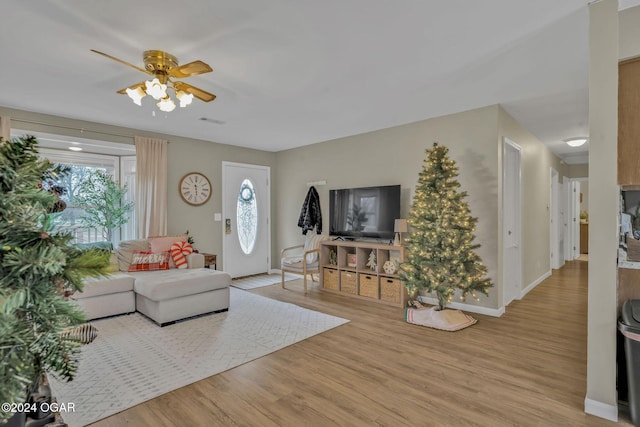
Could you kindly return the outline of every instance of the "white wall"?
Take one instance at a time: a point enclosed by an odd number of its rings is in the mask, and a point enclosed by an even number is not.
[[[589,199],[598,203],[591,203],[589,235],[589,273],[587,368],[587,389],[585,401],[585,411],[608,419],[617,419],[616,367],[616,282],[617,278],[616,265],[618,240],[617,217],[619,190],[617,184],[617,105],[618,71],[618,0],[603,0],[589,4],[590,21],[589,36],[590,43],[589,78],[589,128],[590,141],[589,164]]]

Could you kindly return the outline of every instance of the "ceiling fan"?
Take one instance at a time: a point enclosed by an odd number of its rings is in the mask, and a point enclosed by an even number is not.
[[[179,78],[185,78],[214,71],[209,65],[199,60],[179,66],[177,58],[169,53],[157,50],[148,50],[143,53],[143,61],[146,68],[142,68],[105,53],[92,49],[91,51],[152,76],[153,78],[122,89],[116,92],[122,94],[127,94],[137,105],[141,105],[141,99],[148,94],[158,101],[157,106],[162,111],[169,112],[174,110],[176,106],[166,89],[172,89],[182,108],[190,104],[194,97],[206,102],[213,101],[217,96],[184,82],[172,80]]]

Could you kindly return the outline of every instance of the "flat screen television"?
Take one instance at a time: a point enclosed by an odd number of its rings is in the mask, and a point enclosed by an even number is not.
[[[330,224],[329,231],[331,235],[352,238],[369,238],[392,239],[394,235],[394,225],[395,219],[400,218],[400,203],[401,185],[396,185],[341,189],[330,190]]]

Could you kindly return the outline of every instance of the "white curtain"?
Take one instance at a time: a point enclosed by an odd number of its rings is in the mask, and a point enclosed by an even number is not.
[[[11,125],[11,121],[9,116],[0,116],[0,136],[4,141],[8,141],[10,138]]]
[[[167,230],[167,141],[164,140],[135,136],[136,154],[136,212],[137,238],[142,239],[151,236],[166,236]]]

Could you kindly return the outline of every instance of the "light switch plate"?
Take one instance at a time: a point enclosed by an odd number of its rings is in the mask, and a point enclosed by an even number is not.
[[[214,213],[214,220],[217,221],[221,221],[221,213]]]

